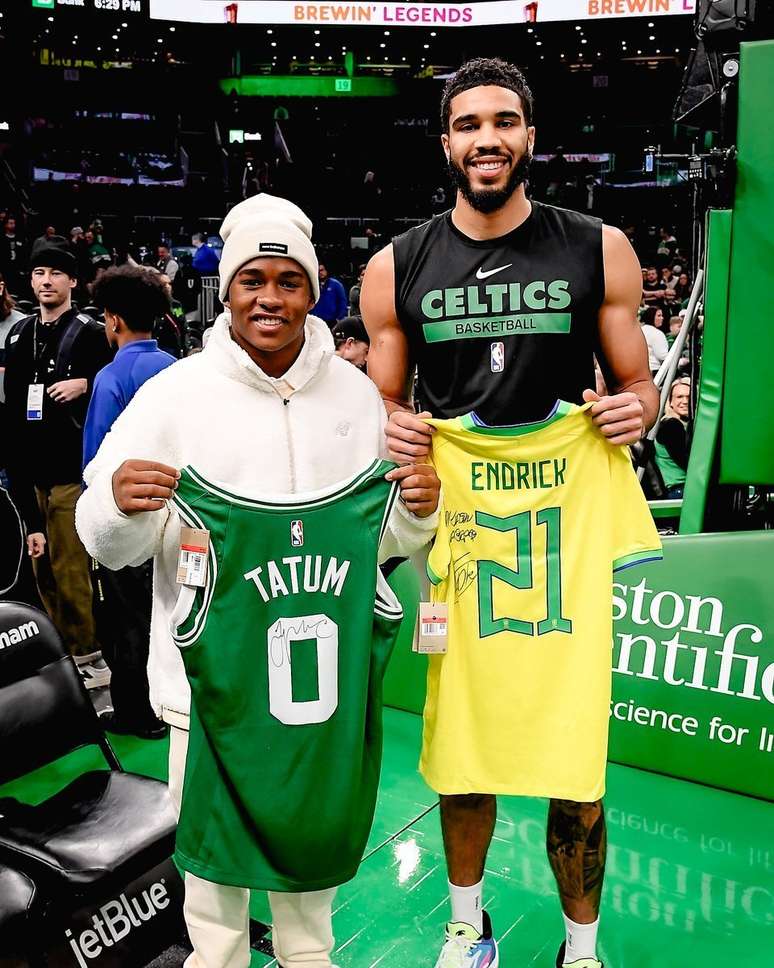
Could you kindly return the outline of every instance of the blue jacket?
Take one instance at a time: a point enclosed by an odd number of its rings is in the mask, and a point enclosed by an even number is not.
[[[95,377],[92,394],[87,413],[83,435],[83,468],[87,466],[96,454],[103,440],[120,414],[127,406],[139,388],[150,378],[176,361],[171,355],[159,349],[155,339],[131,341],[120,349],[111,363],[100,370]]]
[[[339,280],[329,276],[326,281],[322,283],[320,298],[311,311],[315,315],[324,320],[329,324],[348,316],[348,302],[344,286]]]
[[[217,275],[219,267],[219,256],[216,250],[208,244],[204,244],[197,248],[193,256],[192,263],[192,267],[202,275]]]

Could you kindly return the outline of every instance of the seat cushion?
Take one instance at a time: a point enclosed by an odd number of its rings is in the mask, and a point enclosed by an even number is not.
[[[0,957],[20,951],[28,935],[28,923],[29,915],[35,896],[35,887],[28,877],[24,874],[0,864]]]
[[[108,878],[130,879],[169,857],[174,848],[176,817],[166,784],[146,777],[113,771],[84,773],[58,793],[37,806],[18,805],[5,810],[0,821],[0,859],[29,874],[39,886],[49,881],[66,888],[84,888],[100,884]]]

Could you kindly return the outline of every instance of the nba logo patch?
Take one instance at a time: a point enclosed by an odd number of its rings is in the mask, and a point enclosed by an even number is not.
[[[491,372],[496,373],[502,372],[504,369],[504,342],[492,342],[491,347],[490,356]]]
[[[291,545],[294,547],[301,547],[304,543],[303,522],[300,520],[292,520],[290,527]]]

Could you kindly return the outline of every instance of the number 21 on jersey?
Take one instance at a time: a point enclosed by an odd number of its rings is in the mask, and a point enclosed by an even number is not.
[[[515,617],[495,617],[493,586],[496,578],[515,589],[525,590],[534,588],[533,535],[532,511],[526,511],[503,517],[477,511],[475,517],[477,525],[502,533],[511,531],[515,533],[515,568],[510,568],[492,560],[479,560],[477,569],[478,589],[479,634],[482,638],[502,632],[511,632],[528,636],[541,635],[552,631],[568,633],[572,632],[572,622],[562,614],[561,533],[561,509],[555,506],[535,512],[535,527],[546,527],[545,582],[546,608],[545,616],[537,622],[537,632],[534,622]]]

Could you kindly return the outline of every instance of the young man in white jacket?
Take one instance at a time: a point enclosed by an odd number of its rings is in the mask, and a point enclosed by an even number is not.
[[[192,464],[210,481],[224,482],[236,491],[288,494],[318,490],[350,477],[384,452],[385,411],[378,391],[365,375],[336,356],[327,325],[308,314],[319,295],[318,264],[310,239],[311,223],[295,204],[261,194],[235,206],[220,228],[225,244],[220,264],[220,297],[225,307],[203,352],[179,362],[145,383],[113,426],[84,475],[87,487],[75,511],[78,534],[91,555],[111,569],[155,559],[149,671],[151,704],[170,728],[169,790],[179,808],[187,745],[190,692],[180,654],[170,635],[170,618],[180,586],[176,584],[180,521],[168,503],[182,466]],[[187,872],[185,915],[194,950],[184,968],[247,968],[249,961],[248,890],[210,883]],[[335,889],[299,894],[270,893],[275,951],[283,968],[329,968],[332,946],[331,905]],[[431,467],[409,465],[389,472],[401,485],[401,501],[396,502],[382,542],[380,558],[410,555],[434,535],[440,485]]]

